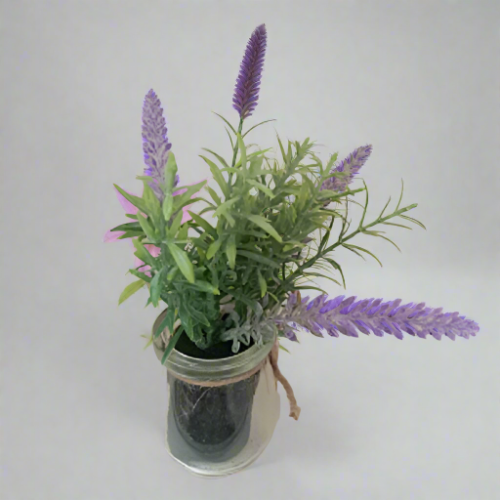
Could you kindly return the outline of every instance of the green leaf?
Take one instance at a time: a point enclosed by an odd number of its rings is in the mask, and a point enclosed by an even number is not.
[[[143,217],[139,212],[138,215],[138,220],[144,232],[148,238],[148,239],[154,243],[156,243],[158,240],[155,230],[148,220]]]
[[[230,122],[221,115],[215,112],[213,113],[215,114],[220,118],[228,125],[235,135],[237,134],[237,132],[234,127],[230,124]]]
[[[240,152],[240,159],[241,167],[242,169],[246,169],[247,158],[246,149],[245,145],[241,136],[238,132],[237,137],[237,142]]]
[[[193,265],[192,264],[187,253],[183,250],[178,247],[175,243],[169,242],[167,244],[168,248],[174,259],[177,265],[184,276],[190,283],[194,283],[195,281]]]
[[[246,217],[252,222],[258,226],[265,231],[280,243],[283,241],[281,237],[274,228],[264,217],[257,215],[247,215]]]
[[[159,201],[149,184],[145,182],[143,190],[143,199],[146,204],[149,213],[157,229],[160,229],[160,222],[162,214],[161,206]]]
[[[258,182],[253,180],[248,179],[247,178],[246,183],[251,185],[263,192],[265,194],[272,199],[275,195],[271,189]]]
[[[130,230],[135,231],[133,230],[142,232],[142,228],[138,222],[130,222],[132,223],[127,223],[117,226],[112,229],[111,228],[111,232],[118,231],[125,231],[125,232]]]
[[[165,169],[165,192],[171,194],[173,190],[176,176],[178,169],[174,153],[169,150],[167,163]]]
[[[403,215],[399,215],[399,217],[400,217],[411,222],[412,222],[426,230],[426,229],[425,225],[416,219],[413,218],[408,216]]]
[[[142,198],[132,195],[129,194],[123,190],[118,186],[115,183],[114,186],[121,195],[128,201],[133,205],[139,209],[139,210],[147,215],[149,215],[147,207],[145,202],[144,202]]]
[[[222,239],[218,239],[213,242],[209,247],[207,251],[206,256],[207,260],[211,260],[216,253],[218,252],[221,247],[222,243]]]
[[[371,256],[379,263],[382,268],[383,266],[380,260],[371,252],[361,247],[354,245],[345,243],[341,244],[346,248],[352,251],[357,250],[366,253]],[[358,252],[353,252],[356,253]]]
[[[208,152],[215,156],[224,167],[229,168],[229,166],[224,158],[218,154],[211,150],[207,148],[202,148],[203,150]]]
[[[243,139],[246,135],[259,126],[272,121],[276,121],[276,119],[270,119],[259,123],[256,125],[255,125],[245,132],[242,136]]]
[[[216,229],[212,226],[203,218],[194,212],[188,211],[189,215],[191,216],[192,220],[202,228],[209,234],[215,237],[217,236],[217,234]]]
[[[231,269],[235,268],[237,250],[236,249],[236,245],[235,238],[234,234],[229,237],[229,238],[226,244],[225,252],[227,256],[229,265]]]
[[[338,158],[338,154],[337,152],[333,154],[332,154],[325,168],[325,169],[329,173],[332,168],[334,163],[337,159]]]
[[[414,228],[400,224],[388,222],[384,222],[381,224],[387,225],[399,227],[404,228],[411,230]]]
[[[202,155],[200,156],[209,166],[214,179],[216,181],[224,195],[227,199],[230,195],[230,189],[219,168],[214,162]]]
[[[209,186],[206,187],[206,188],[209,193],[216,204],[218,206],[222,204],[222,202],[220,198],[216,192]]]
[[[325,258],[325,260],[331,264],[334,268],[340,272],[342,279],[343,287],[345,290],[346,286],[346,282],[345,279],[344,274],[341,267],[337,262],[330,258]]]
[[[152,266],[150,267],[155,267],[156,263],[155,259],[144,246],[141,242],[136,239],[132,240],[134,246],[136,249],[135,255],[142,261],[146,264]]]
[[[171,282],[172,281],[179,270],[178,266],[176,265],[174,266],[172,266],[167,274],[167,281]]]
[[[137,269],[130,269],[128,272],[133,275],[139,278],[147,283],[149,283],[151,282],[151,278],[145,274],[136,270]]]
[[[153,337],[156,339],[168,326],[170,322],[169,319],[169,314],[172,310],[169,308],[167,313],[155,332],[153,333]],[[169,329],[170,333],[172,330]]]
[[[118,303],[119,305],[129,298],[132,295],[142,288],[146,283],[141,279],[138,280],[133,282],[126,286],[119,298]]]
[[[395,246],[398,251],[401,252],[401,250],[397,244],[387,237],[384,236],[377,231],[364,231],[364,234],[367,234],[372,236],[379,237],[389,242],[394,246]]]
[[[172,222],[172,223],[169,229],[168,227],[167,233],[169,238],[174,238],[178,231],[181,225],[181,223],[183,216],[183,212],[179,211]]]
[[[162,272],[157,272],[151,281],[150,288],[150,292],[151,302],[155,308],[156,307],[157,307],[161,292],[162,285],[161,278]]]
[[[199,289],[208,293],[211,293],[215,295],[220,295],[220,291],[210,283],[206,281],[202,280],[196,280],[196,281],[193,286]]]
[[[239,255],[244,256],[255,261],[268,266],[278,269],[280,268],[279,264],[272,260],[266,257],[256,253],[244,250],[239,250],[238,253]]]
[[[267,283],[265,279],[263,277],[260,271],[258,269],[258,276],[259,284],[261,292],[261,298],[265,296],[267,292]]]
[[[298,286],[294,287],[294,290],[313,290],[321,292],[323,294],[327,295],[327,292],[324,290],[320,288],[312,286],[306,285],[302,286]]]
[[[169,221],[172,215],[173,211],[174,199],[172,194],[170,193],[166,193],[163,203],[162,210],[165,221]]]
[[[213,215],[213,217],[219,216],[220,214],[224,214],[235,202],[239,200],[239,196],[230,199],[219,205],[219,206]]]
[[[171,352],[174,348],[176,344],[184,330],[182,326],[180,326],[175,333],[175,334],[169,341],[167,345],[161,361],[162,365],[164,365],[167,359]]]
[[[289,354],[290,354],[290,351],[280,344],[279,343],[279,348],[283,350]]]

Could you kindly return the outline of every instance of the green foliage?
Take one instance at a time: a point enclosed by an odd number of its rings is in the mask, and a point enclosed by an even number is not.
[[[412,228],[392,221],[398,218],[422,226],[420,222],[404,214],[417,205],[400,208],[404,187],[395,210],[384,216],[391,199],[372,223],[364,223],[368,205],[368,190],[366,186],[340,193],[322,189],[323,183],[332,176],[331,169],[337,158],[335,153],[324,166],[314,151],[314,143],[309,140],[284,143],[277,137],[281,158],[268,157],[268,150],[254,150],[243,141],[250,130],[242,134],[242,124],[236,129],[222,117],[229,127],[225,129],[230,137],[232,162],[212,151],[205,149],[212,158],[201,156],[210,169],[214,182],[213,186],[205,186],[210,198],[192,198],[206,183],[173,190],[173,180],[177,171],[176,159],[171,153],[166,170],[165,197],[162,207],[144,178],[144,190],[142,198],[129,195],[117,187],[120,193],[140,211],[133,221],[114,228],[134,238],[135,255],[151,267],[150,276],[135,270],[129,272],[141,279],[128,286],[120,298],[129,296],[144,281],[150,282],[148,303],[157,306],[161,299],[167,306],[168,312],[163,325],[156,334],[167,326],[172,332],[174,323],[179,320],[183,330],[198,347],[205,349],[220,341],[232,339],[234,351],[253,339],[257,344],[279,332],[276,325],[266,319],[269,311],[282,305],[291,292],[299,290],[320,290],[311,279],[326,278],[345,287],[344,274],[334,252],[343,247],[361,257],[365,254],[381,261],[368,250],[350,242],[358,233],[385,239],[398,248],[382,231],[372,229],[378,225]],[[350,232],[348,209],[354,194],[365,192],[362,218],[356,229]],[[182,223],[182,209],[195,201],[204,203],[199,211],[190,211],[191,220]],[[146,248],[147,243],[160,247],[160,255],[156,258]],[[335,240],[333,230],[339,230]]]

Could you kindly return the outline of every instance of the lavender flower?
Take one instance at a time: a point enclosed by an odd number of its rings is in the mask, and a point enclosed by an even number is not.
[[[235,88],[233,99],[233,108],[239,112],[241,120],[251,115],[257,104],[264,61],[267,39],[267,33],[264,23],[256,28],[249,39],[241,65]]]
[[[326,189],[341,192],[345,191],[348,184],[352,182],[354,175],[357,174],[370,155],[372,150],[372,145],[367,145],[356,148],[347,158],[342,160],[338,166],[332,169],[331,173],[338,173],[341,175],[327,179],[323,184],[322,189]]]
[[[324,295],[319,296],[310,302],[308,296],[299,302],[297,294],[291,294],[287,303],[280,313],[274,316],[274,320],[285,333],[287,337],[293,340],[291,330],[302,328],[317,336],[323,337],[323,331],[336,338],[341,333],[348,336],[358,337],[357,330],[368,335],[371,331],[377,336],[383,336],[384,332],[393,335],[399,339],[403,339],[403,332],[422,338],[430,335],[439,341],[443,334],[453,340],[458,336],[465,338],[476,335],[479,330],[477,323],[462,316],[457,312],[449,313],[442,313],[442,308],[433,309],[429,307],[425,307],[425,303],[401,305],[401,299],[385,302],[381,299],[367,299],[355,301],[355,296],[344,299],[344,294],[330,300]]]
[[[153,180],[149,185],[153,190],[161,203],[165,197],[160,185],[165,182],[165,167],[171,145],[168,141],[166,124],[161,103],[155,92],[151,89],[147,94],[144,101],[142,118],[143,120],[142,130],[143,144],[144,160],[147,166],[144,171],[146,175],[151,176]],[[175,185],[179,181],[177,175]]]

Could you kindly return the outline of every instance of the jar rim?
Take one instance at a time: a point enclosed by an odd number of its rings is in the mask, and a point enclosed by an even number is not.
[[[228,357],[213,359],[206,359],[193,357],[178,351],[174,348],[168,358],[165,365],[168,371],[181,377],[198,381],[221,380],[238,376],[253,369],[268,356],[276,339],[275,335],[272,340],[265,342],[261,345],[255,344],[248,349],[240,353]],[[154,342],[153,344],[155,352],[160,362],[165,352]],[[153,333],[157,329],[166,311],[165,311],[158,316],[153,326]]]

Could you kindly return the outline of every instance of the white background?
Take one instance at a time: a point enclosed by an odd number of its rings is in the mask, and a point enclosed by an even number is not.
[[[191,499],[495,500],[500,492],[499,285],[500,3],[492,1],[212,1],[2,0],[1,5],[1,193],[2,209],[1,440],[1,500],[128,500]],[[347,276],[347,293],[363,297],[400,298],[466,314],[482,327],[477,338],[435,341],[409,337],[309,338],[304,335],[280,357],[281,368],[294,387],[302,412],[298,423],[287,417],[287,400],[282,392],[282,416],[270,446],[252,468],[232,477],[210,481],[192,476],[168,456],[163,444],[165,382],[162,368],[151,350],[141,349],[159,310],[144,309],[145,291],[117,308],[117,297],[131,277],[125,275],[133,260],[128,242],[102,244],[104,231],[125,221],[111,183],[140,193],[135,176],[142,172],[141,114],[143,98],[151,87],[159,94],[167,117],[168,131],[185,183],[210,176],[199,155],[203,146],[230,156],[226,134],[213,109],[237,123],[237,114],[231,107],[232,91],[246,42],[254,28],[264,21],[268,29],[268,46],[259,105],[250,123],[276,117],[252,136],[263,147],[276,146],[275,129],[284,138],[299,140],[309,137],[320,142],[323,159],[336,150],[343,157],[360,144],[373,143],[373,154],[361,172],[370,189],[368,220],[377,215],[390,194],[397,199],[401,177],[405,182],[405,202],[420,204],[411,214],[426,224],[427,230],[388,230],[403,252],[382,241],[358,238],[382,259],[384,268],[344,251],[337,253]]]

